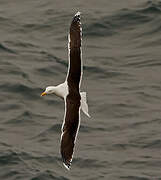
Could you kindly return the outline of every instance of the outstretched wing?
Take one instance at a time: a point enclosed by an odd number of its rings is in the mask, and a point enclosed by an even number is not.
[[[66,98],[65,105],[65,115],[64,124],[62,129],[61,146],[61,154],[63,159],[64,165],[68,168],[70,167],[72,160],[72,159],[74,148],[76,138],[79,127],[80,102],[81,99],[79,89],[82,71],[81,73],[81,30],[80,17],[80,13],[78,12],[74,17],[71,24],[70,28],[69,49],[69,66],[68,73],[67,77],[68,91],[69,92]]]
[[[74,80],[74,82],[79,89],[79,87],[82,74],[83,71],[82,70],[81,52],[81,48],[82,32],[81,24],[80,19],[80,12],[78,12],[74,17],[71,24],[70,29],[69,37],[68,41],[68,46],[69,60],[68,71],[66,79],[69,83],[70,79]]]

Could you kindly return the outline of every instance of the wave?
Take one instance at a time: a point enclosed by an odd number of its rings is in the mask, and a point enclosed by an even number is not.
[[[56,124],[54,125],[53,125],[49,128],[45,130],[42,132],[41,132],[37,135],[32,138],[33,139],[34,139],[40,142],[42,141],[46,141],[48,138],[49,137],[53,137],[53,133],[54,135],[56,133],[61,134],[61,129],[62,125],[60,124]]]
[[[161,14],[161,3],[159,2],[154,3],[153,1],[147,1],[149,2],[143,4],[139,6],[134,9],[122,9],[118,11],[111,15],[101,17],[95,20],[90,20],[92,21],[85,25],[84,30],[84,34],[88,36],[88,37],[93,36],[96,38],[96,37],[111,36],[118,34],[122,31],[127,30],[132,30],[132,28],[136,28],[139,25],[144,26],[142,25],[148,24],[153,21],[156,21],[156,15],[157,15]],[[157,31],[159,31],[159,28],[161,25],[160,19],[158,19],[158,23],[153,24],[153,26],[157,27]]]
[[[40,74],[42,77],[42,75],[44,76],[55,77],[56,75],[60,75],[60,73],[63,74],[64,78],[65,79],[67,71],[68,65],[68,60],[63,60],[57,57],[56,56],[45,51],[41,51],[40,53],[41,53],[46,61],[47,62],[45,67],[39,67],[34,70],[36,74],[37,73]]]
[[[84,66],[84,72],[85,76],[89,77],[93,79],[105,79],[120,76],[118,77],[127,76],[127,74],[125,73],[123,73],[113,70],[114,71],[110,70],[105,69],[104,65],[103,67],[99,66],[101,67],[95,66]]]
[[[96,127],[91,127],[83,125],[80,125],[80,130],[78,131],[85,133],[95,132],[100,131],[106,131],[106,128],[97,127],[95,128]]]
[[[22,40],[16,39],[14,41],[8,40],[4,42],[7,43],[7,44],[18,48],[22,48],[26,49],[31,48],[33,50],[35,48],[41,48],[36,44],[34,44],[34,42],[24,40],[20,39]],[[34,50],[33,52],[35,52]]]
[[[16,51],[11,49],[12,48],[6,47],[8,46],[1,43],[0,44],[0,52],[4,52],[13,54],[17,54],[17,52]]]
[[[0,165],[3,166],[7,164],[17,164],[20,160],[21,162],[21,160],[16,152],[9,150],[10,151],[6,151],[6,152],[1,154],[0,157]]]
[[[137,176],[132,176],[128,175],[130,176],[121,176],[118,178],[122,179],[127,180],[125,179],[130,180],[149,180],[149,177],[142,176],[136,175]]]
[[[75,166],[77,166],[81,168],[87,168],[86,164],[87,165],[89,166],[87,167],[94,168],[100,168],[107,167],[107,163],[108,165],[107,161],[100,161],[93,159],[83,158],[85,159],[81,158],[75,158],[74,161]]]
[[[161,66],[161,64],[160,60],[151,58],[152,59],[148,59],[144,60],[146,59],[141,60],[138,55],[138,57],[137,57],[136,55],[137,60],[131,62],[130,60],[127,64],[123,65],[125,66],[139,68],[141,68],[148,67],[146,68],[151,67],[149,68],[153,67],[156,67]]]
[[[50,178],[53,179],[63,179],[63,175],[62,177],[55,172],[54,171],[46,170],[41,170],[41,166],[40,168],[39,164],[47,164],[49,167],[49,164],[55,164],[56,161],[60,161],[60,158],[58,158],[55,156],[46,155],[40,156],[42,155],[36,155],[33,153],[28,153],[23,151],[15,150],[8,150],[4,152],[1,152],[0,159],[0,163],[1,169],[0,178],[5,179],[17,179],[18,177],[25,178],[27,173],[28,179],[35,180],[49,180]],[[36,161],[37,166],[34,166],[34,165]],[[17,169],[11,167],[15,167],[16,165]],[[9,167],[9,169],[6,169],[6,167]]]
[[[3,61],[1,61],[0,73],[4,75],[4,74],[8,76],[11,75],[13,79],[15,75],[19,77],[21,76],[23,78],[29,80],[29,78],[28,74],[23,71],[22,69],[15,65],[9,62]]]
[[[12,118],[5,122],[5,124],[10,124],[11,126],[11,124],[15,126],[19,125],[23,126],[26,125],[24,126],[28,125],[32,125],[37,124],[36,120],[35,122],[36,118],[41,118],[39,117],[43,118],[39,115],[36,115],[32,113],[29,111],[25,111],[23,112],[19,115],[16,117]]]
[[[0,85],[0,87],[2,91],[16,94],[23,96],[23,98],[28,99],[40,99],[40,93],[38,94],[37,92],[42,92],[42,89],[38,88],[34,88],[26,85],[17,83],[18,84],[14,83],[16,84],[10,83],[4,83]]]
[[[141,8],[138,10],[137,11],[142,13],[145,14],[145,13],[150,15],[153,14],[153,15],[157,14],[161,14],[161,2],[159,1],[153,1],[152,0],[145,2],[142,6],[141,4]]]
[[[38,173],[35,174],[37,175],[33,175],[35,176],[30,179],[31,180],[69,180],[69,179],[62,175],[57,175],[57,173],[47,170],[46,171]]]

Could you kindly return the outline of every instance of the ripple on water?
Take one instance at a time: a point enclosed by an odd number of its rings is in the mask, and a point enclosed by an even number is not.
[[[7,47],[7,45],[3,45],[1,42],[0,47],[0,51],[1,53],[6,52],[7,53],[16,54],[16,51],[11,49],[12,48]]]

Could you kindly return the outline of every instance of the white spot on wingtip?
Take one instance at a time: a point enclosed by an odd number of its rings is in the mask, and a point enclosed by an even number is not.
[[[80,16],[81,12],[78,11],[75,15],[76,16]]]
[[[64,163],[63,162],[64,167],[69,171],[70,171],[70,167],[69,167]]]

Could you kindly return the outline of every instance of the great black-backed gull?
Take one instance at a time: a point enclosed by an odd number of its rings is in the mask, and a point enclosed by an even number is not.
[[[57,86],[50,86],[46,88],[46,90],[40,95],[42,96],[53,93],[58,96],[64,99],[65,105],[65,110],[64,121],[62,126],[61,145],[61,153],[63,161],[63,163],[68,170],[69,170],[72,160],[74,150],[74,146],[76,141],[77,135],[79,129],[80,123],[80,109],[89,117],[90,117],[88,113],[88,106],[86,100],[86,92],[80,92],[80,88],[83,70],[82,66],[81,53],[82,30],[81,26],[80,17],[80,12],[77,12],[74,17],[71,24],[70,28],[70,32],[68,38],[68,49],[69,55],[68,59],[69,59],[68,71],[67,76],[65,82]]]

